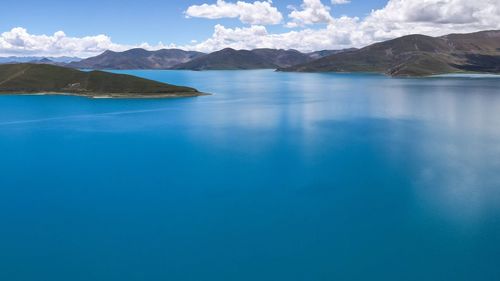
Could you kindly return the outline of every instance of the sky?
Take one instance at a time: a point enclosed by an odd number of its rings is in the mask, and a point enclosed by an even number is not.
[[[270,48],[295,49],[306,51],[359,47],[409,34],[417,33],[434,36],[491,29],[500,29],[500,0],[272,0],[144,0],[140,1],[124,0],[88,0],[84,1],[50,0],[2,0],[0,4],[0,56],[70,56],[87,57],[97,55],[107,50],[121,51],[137,47],[153,50],[164,48],[177,48],[207,52],[217,51],[228,46],[237,49]]]

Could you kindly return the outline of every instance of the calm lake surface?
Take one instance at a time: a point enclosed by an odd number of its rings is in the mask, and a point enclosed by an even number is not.
[[[276,73],[267,71],[202,72],[176,71],[127,71],[123,72],[171,83],[192,86],[215,95],[196,98],[161,100],[94,100],[76,97],[46,96],[0,96],[0,281],[119,281],[138,280],[199,281],[242,280],[246,281],[423,280],[500,281],[500,78],[467,78],[393,79],[377,75]]]

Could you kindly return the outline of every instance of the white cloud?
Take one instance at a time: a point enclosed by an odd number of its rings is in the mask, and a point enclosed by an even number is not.
[[[215,26],[213,35],[206,40],[200,40],[184,46],[159,44],[151,45],[144,43],[136,46],[115,44],[107,35],[88,36],[80,38],[67,36],[64,32],[60,31],[50,35],[32,35],[22,28],[15,28],[0,35],[0,56],[11,55],[76,56],[86,57],[98,54],[108,49],[120,51],[136,47],[140,47],[152,50],[163,48],[179,47],[184,49],[211,52],[227,47],[238,49],[250,49],[264,47],[270,48],[297,49],[303,51],[310,51],[324,49],[339,49],[353,47],[362,47],[377,42],[405,35],[417,33],[435,36],[451,33],[461,33],[492,29],[500,29],[500,0],[426,0],[389,0],[385,7],[373,11],[363,19],[355,17],[332,17],[327,8],[317,0],[305,0],[300,11],[295,11],[292,21],[296,26],[318,23],[326,23],[324,27],[303,28],[281,33],[271,33],[262,23],[236,28],[227,28],[219,24]]]
[[[213,19],[230,18],[239,18],[240,21],[246,24],[255,24],[264,25],[281,23],[283,19],[283,15],[279,12],[277,8],[272,6],[272,0],[262,1],[256,1],[252,3],[241,1],[234,3],[230,2],[226,2],[223,0],[217,0],[216,4],[206,4],[189,6],[185,13],[187,17],[193,17]]]
[[[156,46],[152,46],[146,43],[134,46],[130,45],[121,45],[112,42],[110,37],[104,35],[88,36],[79,38],[77,37],[69,37],[62,31],[55,32],[53,35],[36,35],[30,34],[25,28],[17,27],[9,31],[5,32],[0,35],[0,56],[72,56],[85,57],[97,55],[107,50],[122,51],[132,48],[139,47],[147,49],[159,49],[167,46],[160,43]]]
[[[292,7],[293,11],[287,16],[292,20],[287,23],[287,27],[295,27],[313,24],[324,23],[330,23],[333,19],[330,13],[330,7],[326,6],[319,0],[304,0],[300,11]]]
[[[304,0],[301,11],[295,10],[289,15],[292,20],[289,26],[298,26],[317,23],[327,23],[326,27],[318,29],[306,28],[296,31],[275,34],[269,33],[264,26],[253,26],[246,28],[226,28],[218,24],[211,38],[195,45],[183,47],[203,51],[212,51],[227,47],[242,49],[250,49],[259,47],[280,48],[288,49],[292,48],[304,51],[308,51],[324,49],[337,49],[353,47],[362,47],[377,42],[415,33],[437,36],[452,33],[461,33],[492,29],[500,29],[500,0],[477,0],[473,1],[465,0],[389,0],[387,5],[381,9],[372,11],[365,19],[344,16],[339,18],[332,17],[329,11],[319,0]]]
[[[227,28],[221,25],[216,25],[212,37],[198,44],[186,46],[179,46],[180,48],[205,52],[210,52],[222,49],[228,47],[238,49],[272,48],[287,49],[296,49],[304,51],[327,49],[339,49],[351,47],[353,42],[357,38],[351,32],[354,27],[358,24],[355,18],[342,17],[334,20],[341,28],[331,28],[333,25],[326,28],[317,30],[311,29],[305,29],[298,31],[292,31],[284,33],[275,34],[269,33],[265,26],[253,26],[242,28]]]
[[[500,29],[500,0],[476,0],[472,1],[468,0],[390,0],[386,6],[382,9],[374,11],[360,24],[359,29],[363,31],[372,41],[377,41],[388,39],[413,33],[417,33],[429,35],[441,35],[449,33],[459,33],[490,29]]]
[[[411,0],[390,0],[385,8],[372,13],[372,16],[385,21],[392,19],[396,21],[405,22],[427,22],[439,24],[464,24],[471,23],[473,24],[480,23],[489,18],[493,17],[497,19],[500,15],[499,12],[500,0],[476,0],[472,1],[468,0],[423,0],[419,1]]]

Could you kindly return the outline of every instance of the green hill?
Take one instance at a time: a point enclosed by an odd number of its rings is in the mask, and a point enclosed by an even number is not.
[[[149,51],[142,49],[133,49],[123,52],[119,52],[107,51],[100,55],[64,65],[70,67],[78,69],[92,69],[96,70],[109,69],[177,69],[200,70],[227,70],[250,69],[273,69],[307,63],[320,58],[345,51],[326,50],[310,53],[302,53],[296,50],[288,50],[264,48],[251,50],[236,50],[228,48],[208,54],[190,51],[185,51],[177,49],[167,49],[156,51]],[[33,63],[41,63],[61,65],[47,60],[34,60]]]
[[[38,64],[9,64],[7,65],[0,65],[0,94],[12,93],[21,94],[45,93],[78,95],[92,97],[152,98],[167,97],[189,97],[203,95],[195,89],[187,87],[182,87],[158,82],[128,75],[116,74],[99,71],[85,72],[73,69],[58,66]]]
[[[264,58],[259,56],[251,51],[243,50],[236,50],[227,48],[220,51],[214,52],[210,54],[196,58],[186,63],[175,66],[173,69],[190,70],[235,70],[242,69],[240,70],[255,69],[274,69],[278,66]]]
[[[270,49],[265,48],[250,50],[235,50],[230,48],[226,48],[203,56],[198,57],[188,62],[173,67],[173,69],[194,70],[240,70],[263,69],[275,69],[281,67],[288,67],[309,62],[316,58],[321,57],[323,53],[332,52],[342,52],[340,51],[324,51],[307,54],[294,50]]]
[[[316,72],[372,72],[383,73],[393,76],[424,76],[447,73],[470,72],[500,73],[500,31],[485,31],[471,34],[455,34],[439,37],[433,37],[421,35],[411,35],[384,42],[379,43],[357,50],[336,54],[316,60],[312,62],[286,68],[278,69],[282,71]]]

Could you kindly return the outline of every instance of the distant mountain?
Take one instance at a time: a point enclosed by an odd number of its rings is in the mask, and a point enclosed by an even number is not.
[[[308,55],[300,52],[296,50],[269,49],[255,49],[251,51],[251,52],[260,57],[271,63],[276,67],[286,67],[304,63],[311,61],[311,57]]]
[[[235,50],[227,47],[226,49],[202,56],[186,63],[175,66],[174,69],[203,70],[227,70],[250,69],[274,69],[294,66],[307,63],[312,61],[316,58],[322,57],[326,55],[343,52],[345,50],[333,51],[327,50],[311,53],[302,53],[296,50],[268,49],[240,50]]]
[[[85,69],[168,69],[176,65],[187,62],[191,60],[204,55],[204,53],[189,51],[185,51],[177,49],[166,49],[155,51],[149,51],[142,49],[133,49],[123,52],[119,52],[107,51],[100,55],[82,60],[83,61],[68,64],[69,67]]]
[[[273,69],[278,66],[272,61],[251,51],[245,50],[236,50],[229,48],[227,48],[222,50],[211,53],[192,60],[186,63],[175,66],[174,69],[199,70],[226,70],[249,69]]]
[[[312,61],[314,57],[309,54],[305,54],[295,50],[260,49],[250,50],[236,50],[229,48],[227,48],[195,59],[186,63],[173,67],[177,69],[204,70],[220,70],[243,69],[275,69],[281,67],[287,67]]]
[[[467,71],[496,73],[500,73],[500,31],[485,31],[469,34],[455,34],[439,37],[432,37],[421,35],[411,35],[384,42],[371,45],[362,49],[336,54],[316,60],[312,62],[286,68],[278,69],[282,71],[317,72],[372,72],[383,73],[393,76],[424,76],[438,74],[463,72]]]
[[[66,64],[67,63],[53,61],[47,58],[42,58],[44,59],[34,60],[27,63],[36,64],[43,64],[52,65],[65,66]]]
[[[47,58],[42,58],[44,59],[32,61],[32,63],[47,64],[51,64],[55,63],[55,62]]]
[[[323,51],[306,54],[295,50],[283,50],[273,49],[237,50],[228,48],[208,54],[191,51],[185,51],[177,49],[167,49],[156,51],[149,51],[142,49],[133,49],[123,52],[119,52],[107,51],[100,55],[68,64],[69,67],[84,69],[174,69],[207,70],[216,69],[220,70],[243,69],[275,69],[281,67],[288,67],[299,64],[310,62],[314,59],[343,51]]]
[[[310,58],[314,60],[340,53],[357,50],[356,48],[348,48],[350,49],[334,50],[323,50],[312,52],[307,54]]]
[[[0,94],[53,93],[95,97],[138,98],[181,97],[186,96],[197,96],[203,94],[192,88],[176,86],[128,75],[122,75],[99,71],[84,72],[74,69],[50,65],[40,64],[5,64],[0,66]]]
[[[11,56],[9,57],[0,57],[0,64],[11,63],[26,63],[40,61],[44,61],[44,59],[47,63],[49,61],[53,63],[67,63],[74,62],[82,60],[81,58],[75,57],[40,57],[36,56],[26,57],[19,57]]]

